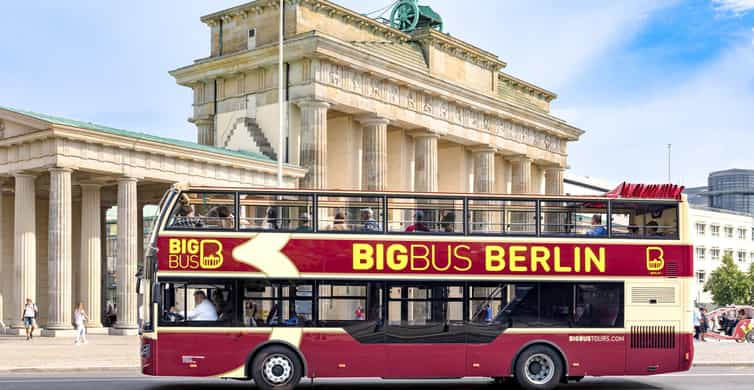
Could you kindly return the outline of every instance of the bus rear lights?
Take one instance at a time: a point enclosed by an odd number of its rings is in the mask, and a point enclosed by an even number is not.
[[[474,368],[480,368],[481,364],[480,366],[480,363],[473,363],[472,366]]]
[[[572,367],[580,367],[580,363],[578,362],[573,362],[572,365]]]
[[[690,360],[690,353],[688,352],[687,351],[684,355],[685,360],[688,361]]]
[[[338,366],[338,368],[347,368],[347,365],[344,363],[339,363]]]

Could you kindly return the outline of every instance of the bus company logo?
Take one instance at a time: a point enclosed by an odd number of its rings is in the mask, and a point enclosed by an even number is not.
[[[663,270],[665,265],[664,252],[663,248],[659,247],[646,247],[646,266],[648,271],[652,274],[659,274]]]
[[[589,343],[602,343],[621,342],[625,342],[625,336],[619,335],[569,335],[569,342],[573,342],[580,343],[584,342]]]
[[[183,239],[169,238],[168,268],[173,269],[189,270],[206,269],[210,270],[219,268],[223,265],[222,243],[215,239]]]

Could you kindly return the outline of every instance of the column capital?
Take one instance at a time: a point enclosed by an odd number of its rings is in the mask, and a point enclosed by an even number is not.
[[[439,138],[442,134],[439,133],[429,129],[417,129],[415,130],[411,130],[406,132],[406,134],[414,138]]]
[[[16,171],[18,172],[13,172],[12,174],[14,178],[35,178],[39,175],[37,174],[32,172],[22,171]]]
[[[52,167],[48,168],[48,171],[52,173],[53,172],[73,172],[73,169],[65,167]]]
[[[124,176],[117,178],[117,180],[118,183],[125,182],[137,182],[141,180],[141,178],[133,176]]]
[[[314,99],[308,98],[310,99],[306,99],[295,101],[295,104],[302,108],[316,108],[325,109],[330,108],[331,104],[323,100]]]
[[[533,162],[533,159],[525,155],[520,155],[522,156],[516,156],[506,157],[506,160],[513,162],[523,163],[524,162]]]
[[[556,166],[558,165],[554,166],[542,166],[541,169],[543,169],[546,173],[549,172],[556,173],[565,171],[565,168],[561,166]]]
[[[479,146],[474,146],[469,148],[470,151],[475,154],[495,153],[499,150],[497,148],[487,145],[477,145]]]
[[[374,114],[368,114],[364,115],[357,116],[353,119],[365,126],[385,125],[389,124],[390,120],[384,117]]]
[[[97,182],[80,182],[79,185],[82,189],[88,189],[97,190],[105,186],[101,183]]]

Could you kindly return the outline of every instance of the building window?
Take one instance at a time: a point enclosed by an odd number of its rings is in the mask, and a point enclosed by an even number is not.
[[[705,276],[706,276],[704,271],[697,271],[696,274],[697,281],[699,284],[703,284],[705,281]]]
[[[739,262],[741,263],[745,263],[746,261],[746,251],[740,250],[737,253],[737,257]]]
[[[704,260],[705,258],[705,248],[703,247],[697,247],[696,250],[696,259],[699,260]]]
[[[710,251],[710,256],[711,260],[715,261],[719,261],[720,259],[720,249],[718,248],[711,248]]]
[[[728,238],[733,238],[733,227],[727,226],[724,228],[725,232],[725,236]]]
[[[733,250],[729,248],[724,250],[724,257],[727,256],[733,258],[734,251]]]
[[[711,235],[714,237],[719,237],[720,233],[720,226],[718,225],[712,225],[710,226],[711,230]]]
[[[738,235],[738,239],[745,239],[747,235],[746,228],[738,228],[737,231]]]
[[[754,251],[750,253],[750,261],[753,262],[754,262]]]
[[[703,223],[696,222],[696,229],[697,235],[702,236],[704,236],[706,232],[706,225]]]

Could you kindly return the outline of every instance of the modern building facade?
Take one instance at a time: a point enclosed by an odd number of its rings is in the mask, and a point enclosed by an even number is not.
[[[41,311],[39,322],[48,336],[71,334],[73,304],[82,301],[91,315],[92,333],[101,327],[107,304],[117,302],[118,314],[111,334],[136,333],[138,319],[135,273],[143,251],[144,207],[157,204],[165,190],[174,183],[214,186],[277,186],[276,159],[284,160],[284,187],[384,190],[562,194],[568,142],[578,141],[583,131],[550,114],[550,104],[556,94],[503,72],[506,63],[491,53],[429,27],[402,31],[325,0],[287,0],[281,11],[278,0],[258,0],[200,18],[210,28],[211,50],[209,56],[170,72],[179,84],[194,90],[192,122],[197,127],[197,143],[163,138],[11,108],[0,108],[0,316],[13,334],[23,332],[17,314],[25,297],[35,299]],[[282,124],[278,118],[278,19],[282,11],[285,21],[284,93],[287,115]],[[106,209],[117,208],[115,228],[106,223]],[[278,149],[278,128],[285,127],[283,149]]]
[[[750,265],[754,260],[754,242],[752,238],[752,216],[749,214],[700,206],[692,205],[689,210],[689,220],[694,248],[695,279],[693,295],[697,304],[709,304],[713,301],[711,295],[703,290],[704,284],[714,270],[720,266],[723,256],[730,255],[742,271],[747,271]]]
[[[710,207],[720,208],[745,213],[754,214],[754,170],[740,169],[730,169],[726,170],[709,173],[707,190],[705,194],[708,198]]]

